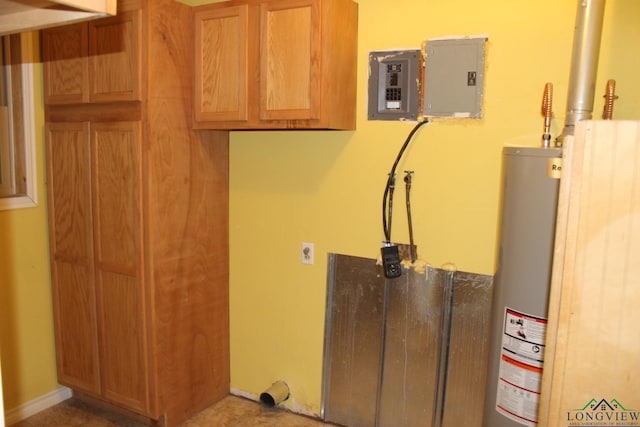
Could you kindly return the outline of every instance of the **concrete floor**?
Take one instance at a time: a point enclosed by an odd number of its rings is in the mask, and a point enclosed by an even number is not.
[[[283,427],[318,427],[335,426],[311,418],[294,414],[279,408],[269,408],[260,403],[243,398],[230,395],[183,423],[180,427],[252,427],[256,426]],[[104,410],[96,408],[74,398],[71,398],[12,426],[15,427],[146,427],[147,425]]]

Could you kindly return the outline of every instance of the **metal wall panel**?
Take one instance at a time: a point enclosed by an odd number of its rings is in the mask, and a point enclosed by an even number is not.
[[[481,426],[487,364],[489,319],[493,277],[463,272],[454,272],[450,294],[444,292],[448,271],[428,267],[426,274],[419,274],[412,270],[405,270],[400,278],[385,279],[380,266],[372,259],[330,254],[329,261],[323,392],[323,416],[326,421],[354,427],[392,426],[415,427],[461,427]],[[443,365],[447,368],[443,387],[438,388],[438,376]],[[450,305],[450,311],[443,311],[443,302]],[[439,362],[440,354],[446,355],[446,360]]]
[[[439,349],[438,342],[440,334],[444,277],[442,270],[429,269],[427,275],[419,275],[412,270],[403,271],[403,275],[396,279],[386,281],[387,300],[384,348],[384,360],[379,408],[379,425],[383,427],[411,426],[431,426],[434,407],[438,356]]]
[[[489,349],[489,344],[492,296],[493,292],[493,276],[482,275],[457,271],[454,276],[454,293],[452,315],[452,327],[450,339],[448,370],[443,422],[443,427],[480,427],[482,423]]]
[[[323,418],[327,421],[353,427],[375,426],[377,394],[380,374],[383,316],[384,280],[379,269],[375,264],[375,260],[357,257],[329,254],[328,265],[328,282],[325,335],[323,397]]]

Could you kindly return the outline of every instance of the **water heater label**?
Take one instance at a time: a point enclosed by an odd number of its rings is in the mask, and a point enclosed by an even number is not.
[[[505,307],[500,365],[496,399],[496,408],[497,412],[514,421],[525,426],[533,427],[537,426],[537,416],[544,356],[544,342],[546,330],[547,319],[524,313]]]
[[[548,163],[547,174],[550,178],[556,179],[560,179],[561,177],[562,165],[562,158],[553,157],[548,159]]]

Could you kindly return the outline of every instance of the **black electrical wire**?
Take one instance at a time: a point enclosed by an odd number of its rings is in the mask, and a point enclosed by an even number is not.
[[[391,229],[392,223],[393,203],[393,199],[395,188],[395,174],[389,176],[388,183],[388,201],[387,212],[388,226],[387,230],[389,238],[387,238],[387,241],[390,242]]]
[[[393,190],[395,186],[395,172],[398,164],[411,140],[420,127],[428,123],[426,117],[424,120],[417,123],[408,135],[397,156],[392,167],[387,180],[383,197],[382,208],[382,218],[384,235],[386,243],[391,243],[391,223]]]

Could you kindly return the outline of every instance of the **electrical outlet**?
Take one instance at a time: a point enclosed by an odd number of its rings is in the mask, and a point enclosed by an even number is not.
[[[301,260],[302,264],[314,265],[314,244],[312,243],[302,242],[301,247]]]

